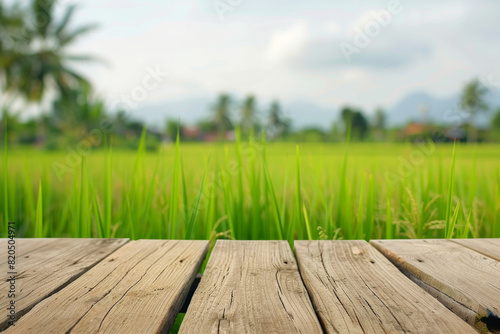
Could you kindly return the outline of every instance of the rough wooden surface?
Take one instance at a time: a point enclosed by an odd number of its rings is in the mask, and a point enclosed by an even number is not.
[[[325,331],[331,333],[439,332],[466,333],[472,329],[426,294],[425,290],[482,332],[499,332],[500,271],[498,257],[499,239],[479,239],[475,240],[387,240],[371,242],[423,290],[416,289],[386,258],[362,241],[327,241],[297,242],[296,247],[302,278],[288,244],[283,241],[218,241],[200,284],[190,305],[181,329],[181,333],[207,333],[216,332],[239,333],[322,333],[320,319]],[[147,240],[135,241],[100,239],[16,239],[17,303],[19,322],[7,329],[8,333],[167,333],[181,307],[207,251],[207,241],[181,241]],[[6,310],[7,293],[0,295],[0,302]],[[0,239],[0,247],[7,248],[7,239]],[[5,256],[1,266],[8,269]],[[6,280],[1,287],[7,291]],[[309,297],[302,279],[309,289]]]
[[[447,306],[470,323],[472,321],[463,312],[471,311],[475,313],[474,325],[481,331],[487,330],[487,323],[500,316],[500,262],[471,250],[454,242],[447,240],[376,240],[370,242],[390,260],[417,283],[434,295]]]
[[[365,241],[295,241],[295,250],[301,274],[320,320],[326,333],[476,333],[476,331],[406,277],[380,253]]]
[[[219,240],[212,253],[200,284],[192,300],[180,329],[180,333],[322,333],[321,328],[299,274],[296,263],[288,243],[284,241],[237,241]]]
[[[500,262],[500,239],[489,239],[485,238],[483,239],[450,239],[454,242],[476,251],[482,254],[490,257]]]
[[[16,275],[16,308],[18,318],[43,299],[68,284],[98,262],[125,243],[128,239],[15,239],[16,253],[16,262],[15,267]],[[1,293],[0,298],[0,308],[5,310],[10,301],[6,293]],[[0,290],[7,292],[9,283],[5,279],[0,284]],[[7,256],[0,265],[7,272]],[[8,320],[2,317],[0,326],[5,327]],[[7,239],[3,239],[4,249],[7,250]]]
[[[167,332],[171,326],[208,249],[208,241],[139,240],[130,242],[116,251],[64,289],[41,302],[17,322],[16,326],[7,328],[7,333],[116,333],[150,333]]]
[[[17,255],[20,256],[24,254],[27,254],[33,250],[52,242],[60,241],[62,239],[54,238],[15,238],[15,242],[16,250]],[[9,238],[2,238],[0,241],[0,247],[4,250],[7,246]],[[0,264],[5,265],[5,260]]]

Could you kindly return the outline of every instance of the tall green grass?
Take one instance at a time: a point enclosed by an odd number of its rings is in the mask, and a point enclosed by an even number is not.
[[[113,150],[108,137],[103,149],[97,149],[82,158],[59,179],[53,167],[54,162],[66,163],[66,152],[48,152],[4,146],[0,178],[3,227],[8,219],[16,221],[20,237],[105,237],[207,239],[213,241],[217,238],[252,239],[282,239],[292,242],[296,239],[449,238],[464,237],[500,237],[500,166],[499,145],[439,145],[417,163],[411,163],[411,158],[419,148],[412,144],[304,144],[266,143],[265,138],[242,140],[238,131],[234,143],[199,144],[181,143],[166,145],[157,152],[146,151],[146,133],[144,131],[136,152]],[[403,175],[398,171],[402,165],[409,171]],[[1,228],[0,233],[5,237],[6,228]]]

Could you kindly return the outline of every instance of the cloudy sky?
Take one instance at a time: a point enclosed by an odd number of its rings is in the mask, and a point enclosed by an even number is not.
[[[372,0],[338,1],[311,0],[307,1],[273,0],[185,0],[181,1],[155,0],[80,0],[76,19],[78,23],[98,22],[100,28],[77,43],[71,51],[92,54],[104,59],[102,63],[80,67],[93,81],[99,94],[109,101],[122,101],[124,97],[133,94],[133,105],[145,105],[167,100],[180,100],[193,97],[210,96],[225,91],[240,95],[252,93],[265,100],[276,98],[284,102],[299,100],[311,101],[323,107],[335,108],[348,102],[371,111],[377,106],[389,106],[413,91],[426,91],[440,98],[457,93],[470,78],[492,75],[500,79],[498,64],[500,57],[500,1],[414,1],[404,0],[376,1]],[[159,87],[147,77],[152,72],[168,73]],[[60,0],[61,4],[74,3],[70,0]]]

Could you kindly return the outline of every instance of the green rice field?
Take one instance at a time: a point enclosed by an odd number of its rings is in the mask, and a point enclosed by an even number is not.
[[[108,149],[89,149],[79,156],[76,147],[68,150],[51,152],[10,147],[4,153],[0,170],[1,236],[6,237],[6,220],[17,222],[17,237],[104,237],[202,239],[214,241],[218,238],[251,239],[333,239],[500,237],[500,145],[440,144],[317,144],[265,143],[258,141],[217,144],[197,144],[185,143],[165,145],[157,152],[146,151],[143,139],[136,152]]]

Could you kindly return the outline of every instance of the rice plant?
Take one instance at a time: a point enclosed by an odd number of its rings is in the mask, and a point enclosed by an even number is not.
[[[316,144],[266,143],[265,137],[243,141],[237,132],[236,142],[205,144],[181,143],[178,138],[176,143],[164,146],[157,152],[146,151],[146,135],[144,131],[136,152],[113,149],[109,138],[103,148],[79,157],[78,164],[64,165],[68,159],[67,153],[4,146],[0,178],[3,227],[7,220],[16,221],[19,237],[102,237],[204,239],[213,241],[217,238],[250,239],[279,239],[291,241],[298,239],[447,238],[466,237],[500,237],[500,191],[500,166],[499,147],[494,145],[435,145],[433,152],[419,160],[411,159],[420,148],[415,144],[361,144],[357,143],[331,144]],[[63,173],[54,166],[65,166]],[[7,232],[4,227],[0,232],[4,238]]]

